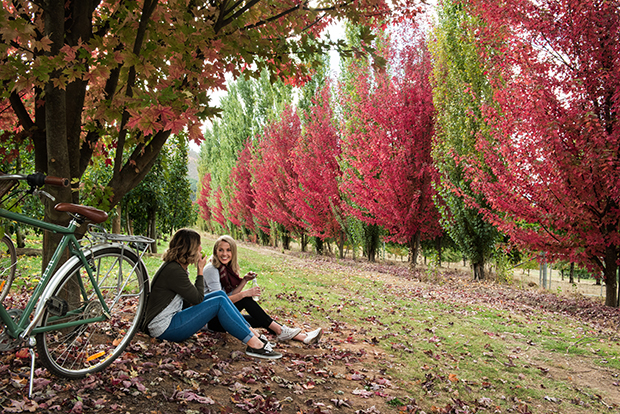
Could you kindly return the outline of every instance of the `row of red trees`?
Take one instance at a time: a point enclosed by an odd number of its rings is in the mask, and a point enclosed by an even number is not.
[[[419,36],[410,37],[415,28],[409,23],[392,36],[402,35],[398,42],[386,41],[381,53],[389,60],[386,68],[377,70],[363,61],[349,61],[345,73],[333,86],[330,82],[317,90],[308,112],[297,110],[290,106],[276,119],[265,127],[262,135],[248,139],[229,177],[231,201],[223,204],[220,189],[210,189],[208,177],[203,182],[203,192],[199,200],[205,220],[213,219],[226,229],[229,223],[252,232],[269,232],[274,225],[290,234],[311,236],[335,241],[341,253],[351,232],[351,218],[385,229],[387,239],[410,246],[415,253],[422,238],[434,238],[440,234],[439,215],[433,203],[434,190],[432,184],[437,174],[431,158],[431,142],[433,134],[433,106],[429,75],[431,67],[427,50]]]
[[[221,204],[216,187],[208,211],[226,228],[228,222],[250,229],[267,229],[275,223],[288,231],[341,240],[348,236],[350,217],[385,229],[388,239],[408,244],[414,252],[419,240],[440,235],[439,212],[446,232],[457,228],[474,253],[476,241],[492,244],[506,239],[519,249],[546,253],[548,260],[565,260],[582,264],[604,278],[607,305],[618,306],[618,264],[620,257],[620,107],[620,2],[616,0],[516,0],[500,4],[490,0],[445,0],[439,5],[443,13],[433,39],[433,62],[429,59],[425,44],[410,33],[397,42],[387,42],[382,50],[388,62],[386,71],[374,70],[360,61],[350,62],[334,86],[321,89],[308,113],[300,115],[291,107],[265,128],[263,135],[249,140],[230,178],[234,202]],[[479,253],[483,261],[492,249],[484,247]]]

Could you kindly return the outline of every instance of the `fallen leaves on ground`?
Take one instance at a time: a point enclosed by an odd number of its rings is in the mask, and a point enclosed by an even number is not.
[[[414,354],[417,348],[383,321],[381,314],[392,315],[400,311],[395,305],[378,300],[371,303],[353,292],[340,303],[327,310],[300,291],[281,291],[273,295],[296,305],[299,312],[317,310],[325,315],[323,326],[326,332],[320,344],[310,347],[296,342],[276,345],[285,356],[279,361],[256,360],[245,355],[242,344],[227,335],[202,332],[181,344],[159,341],[138,333],[122,356],[104,371],[78,380],[70,380],[54,377],[46,369],[36,368],[32,399],[28,398],[29,355],[26,349],[0,355],[0,405],[4,412],[79,413],[92,411],[127,413],[158,413],[171,412],[204,413],[294,413],[320,414],[341,413],[377,414],[390,412],[417,413],[423,409],[386,373],[393,364],[392,358],[377,346],[381,341],[390,340],[392,350]],[[401,298],[475,306],[528,314],[538,312],[559,313],[587,322],[593,330],[609,328],[609,321],[619,320],[620,312],[584,298],[571,298],[491,284],[476,284],[459,274],[447,272],[441,285],[415,282],[407,268],[376,264],[354,264],[322,258],[314,258],[296,262],[295,266],[315,266],[357,274],[389,275],[392,279],[382,286],[383,291]],[[486,397],[468,400],[466,396],[453,396],[449,403],[438,406],[423,404],[431,413],[468,413],[497,411],[497,403]],[[463,384],[465,391],[469,385],[456,373],[440,374],[425,364],[413,377],[417,378],[414,386],[432,395],[441,384]],[[399,328],[414,338],[437,346],[424,352],[432,360],[455,360],[454,356],[442,348],[442,339],[432,324],[422,332],[411,332],[404,323]],[[366,314],[356,320],[346,319],[341,316],[345,307],[356,307]],[[531,409],[525,402],[514,400],[512,412],[529,413]],[[506,366],[513,366],[519,355],[501,355]],[[299,319],[299,314],[278,314],[282,320]],[[501,358],[489,347],[483,355],[487,358]],[[477,384],[482,389],[492,388],[491,382]],[[468,312],[462,308],[453,307],[451,312]],[[495,331],[481,333],[493,337]],[[542,376],[548,368],[539,367]],[[554,403],[551,395],[547,402]],[[23,302],[19,297],[13,302]]]

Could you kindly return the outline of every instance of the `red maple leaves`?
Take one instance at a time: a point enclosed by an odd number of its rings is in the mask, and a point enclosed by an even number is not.
[[[431,155],[431,141],[434,125],[431,87],[429,82],[430,60],[423,42],[403,39],[399,43],[403,49],[390,51],[390,71],[370,71],[367,67],[354,65],[349,68],[353,76],[353,93],[344,93],[343,99],[348,110],[343,142],[343,162],[346,166],[341,187],[351,202],[347,211],[370,224],[379,224],[389,232],[389,238],[398,242],[409,242],[418,234],[425,234],[427,238],[433,238],[441,233],[439,215],[433,200],[435,193],[431,183],[438,178]]]
[[[434,193],[432,182],[438,177],[431,158],[431,138],[433,134],[433,105],[429,80],[430,62],[425,46],[418,38],[403,36],[400,48],[384,49],[392,70],[370,71],[351,65],[353,80],[346,94],[341,87],[338,99],[347,112],[345,118],[339,118],[333,109],[332,86],[329,81],[317,91],[303,124],[294,107],[287,107],[278,118],[266,125],[262,134],[254,140],[248,140],[229,177],[226,190],[217,189],[231,196],[226,205],[219,204],[222,198],[217,191],[213,210],[234,225],[252,231],[269,232],[274,223],[291,233],[302,234],[336,240],[341,248],[347,231],[346,220],[351,215],[368,223],[379,225],[386,229],[390,240],[407,243],[420,237],[434,238],[440,233],[439,216],[433,202]]]

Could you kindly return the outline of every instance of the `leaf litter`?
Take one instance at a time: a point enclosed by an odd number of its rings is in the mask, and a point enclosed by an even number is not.
[[[451,325],[452,321],[431,320],[422,332],[416,331],[404,320],[400,320],[397,327],[385,322],[383,316],[402,313],[401,306],[384,298],[392,297],[448,304],[447,314],[470,315],[477,306],[481,311],[505,310],[532,318],[557,314],[571,317],[588,325],[593,333],[608,332],[618,327],[620,316],[618,309],[610,309],[593,300],[581,297],[570,298],[533,290],[515,289],[502,285],[474,283],[458,272],[445,270],[441,284],[422,283],[404,266],[336,260],[324,257],[285,257],[285,267],[315,268],[349,277],[366,278],[369,288],[381,281],[379,293],[363,292],[342,284],[343,300],[332,306],[316,300],[308,293],[297,291],[274,292],[275,297],[294,304],[304,315],[320,314],[325,318],[320,323],[326,331],[320,344],[311,346],[292,343],[276,345],[285,356],[279,361],[258,361],[245,355],[242,344],[228,335],[203,332],[180,344],[156,340],[138,333],[121,357],[107,369],[80,380],[59,379],[42,368],[36,368],[32,399],[28,398],[29,358],[18,357],[20,352],[0,354],[0,402],[3,412],[78,413],[97,411],[113,413],[319,413],[456,413],[501,412],[495,394],[470,400],[466,394],[446,392],[446,384],[458,385],[466,392],[474,387],[493,391],[493,379],[471,384],[459,374],[440,372],[428,363],[442,360],[456,365],[462,356],[455,356],[456,350],[444,350],[440,327]],[[390,376],[389,371],[402,365],[389,351],[414,355],[423,353],[429,360],[418,372],[411,373],[409,382]],[[550,394],[537,404],[540,408],[515,396],[505,398],[505,412],[527,413],[545,412],[562,402]],[[618,402],[606,403],[602,397],[584,387],[576,390],[582,396],[571,401],[577,412],[587,412],[597,402],[617,410]],[[501,357],[489,346],[482,357],[501,360],[508,370],[519,361],[522,350]],[[300,315],[278,308],[272,312],[289,324]],[[406,389],[414,387],[424,391],[428,398],[415,400]],[[361,317],[352,319],[342,314],[348,307],[360,310]],[[435,347],[419,352],[414,341],[422,341]],[[549,375],[555,367],[536,366],[541,375]],[[392,342],[388,350],[379,346],[385,340]],[[496,336],[504,333],[485,331],[481,335]],[[527,352],[542,352],[533,347]]]

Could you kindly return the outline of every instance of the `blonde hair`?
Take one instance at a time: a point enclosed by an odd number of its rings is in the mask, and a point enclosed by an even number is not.
[[[237,257],[237,247],[236,242],[231,236],[227,235],[221,235],[216,241],[213,248],[213,254],[211,258],[211,262],[214,267],[219,269],[222,264],[219,260],[217,256],[217,250],[219,246],[223,241],[229,244],[231,251],[231,255],[230,266],[233,271],[238,274],[240,270]]]
[[[180,229],[175,233],[170,241],[168,249],[164,253],[162,259],[167,262],[175,261],[185,266],[196,263],[199,257],[203,253],[196,251],[201,242],[200,234],[195,231],[190,229]]]

